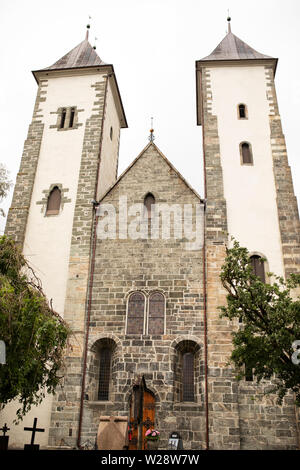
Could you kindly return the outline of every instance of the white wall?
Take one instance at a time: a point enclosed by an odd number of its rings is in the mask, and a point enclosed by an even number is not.
[[[114,99],[110,83],[108,80],[107,94],[106,99],[105,118],[103,132],[103,136],[101,154],[101,162],[100,166],[98,190],[97,195],[97,199],[101,198],[109,187],[115,182],[117,174],[120,133],[120,120],[115,106]],[[110,137],[110,130],[112,127],[112,140]]]
[[[46,100],[41,106],[45,126],[35,180],[27,226],[24,247],[24,254],[42,281],[43,287],[48,299],[53,299],[53,307],[59,314],[63,315],[65,297],[73,219],[85,127],[85,123],[92,113],[93,104],[97,99],[95,95],[95,89],[91,85],[104,78],[99,75],[89,75],[49,78]],[[63,208],[58,216],[45,217],[45,208],[35,203],[45,197],[43,190],[49,189],[50,185],[58,182],[65,188],[69,188],[68,192],[62,194],[72,201],[64,204]],[[84,111],[78,113],[78,122],[84,124],[76,129],[61,131],[49,127],[56,124],[57,114],[49,114],[63,106],[76,106]]]
[[[44,292],[49,300],[53,298],[53,308],[63,317],[69,262],[69,258],[74,212],[85,128],[85,122],[93,112],[94,102],[100,99],[95,96],[96,90],[90,85],[105,79],[100,73],[79,76],[51,77],[48,82],[46,101],[41,103],[41,112],[43,116],[44,130],[26,230],[24,246],[24,254],[37,275],[41,279]],[[42,447],[47,447],[51,413],[52,395],[48,395],[39,407],[34,407],[19,425],[13,425],[13,420],[19,405],[18,401],[11,402],[0,414],[0,423],[6,422],[11,429],[9,433],[10,437],[9,448],[23,448],[24,443],[30,443],[31,434],[24,431],[24,426],[32,426],[34,417],[38,417],[38,427],[45,427],[46,433],[37,433],[36,440]],[[100,178],[104,179],[100,186],[102,192],[116,180],[120,127],[113,97],[109,85],[108,92],[104,128]],[[52,184],[62,184],[63,188],[69,188],[68,192],[61,194],[72,201],[64,204],[58,216],[45,217],[46,206],[42,206],[36,203],[46,197],[42,190],[48,190]],[[61,131],[49,127],[57,124],[57,114],[49,114],[57,111],[59,107],[67,107],[74,106],[85,111],[78,112],[78,122],[84,124],[76,129]],[[111,125],[113,129],[113,139],[111,140],[109,134]]]
[[[228,227],[229,234],[235,237],[242,246],[246,246],[250,252],[257,252],[262,254],[267,258],[270,271],[283,276],[284,272],[276,201],[276,197],[270,139],[269,114],[269,106],[266,94],[266,81],[265,70],[263,66],[225,66],[221,67],[210,68],[212,96],[212,114],[217,115],[221,157],[224,181],[224,192],[227,205]],[[242,141],[250,142],[252,146],[254,166],[241,165],[239,145]],[[248,106],[248,119],[240,121],[237,117],[237,107],[240,102]]]
[[[23,449],[25,444],[30,444],[31,438],[31,432],[27,431],[24,431],[24,427],[32,427],[35,416],[38,418],[37,423],[37,428],[44,428],[45,432],[37,432],[35,436],[35,444],[45,447],[48,445],[48,440],[50,423],[52,400],[52,395],[46,395],[46,396],[41,405],[37,407],[35,405],[19,424],[13,424],[13,420],[15,419],[17,410],[22,406],[16,400],[8,404],[0,413],[0,422],[3,426],[5,422],[10,429],[10,430],[7,434],[9,437],[9,449]]]

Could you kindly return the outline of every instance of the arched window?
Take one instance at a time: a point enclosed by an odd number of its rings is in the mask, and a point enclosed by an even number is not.
[[[143,293],[139,292],[134,292],[136,293],[131,294],[128,300],[127,323],[127,334],[144,334],[145,312],[145,297]]]
[[[253,164],[253,159],[251,147],[249,143],[247,142],[242,142],[240,145],[241,159],[241,163],[244,164]]]
[[[265,268],[263,259],[258,255],[254,255],[250,257],[250,259],[253,269],[254,274],[260,278],[262,282],[266,283],[265,282]]]
[[[247,108],[245,104],[239,104],[238,107],[238,118],[241,119],[247,119]]]
[[[153,195],[154,194],[149,193],[145,196],[144,201],[144,205],[147,211],[148,218],[151,218],[151,208],[154,203],[155,205],[155,199]]]
[[[174,396],[176,401],[181,402],[199,402],[201,394],[201,384],[203,377],[203,368],[200,367],[201,363],[200,348],[199,344],[190,340],[183,340],[178,343],[175,348],[174,361]]]
[[[48,198],[47,204],[46,215],[55,215],[59,213],[61,202],[61,192],[60,190],[56,185],[51,191]]]
[[[102,347],[99,352],[99,375],[98,398],[99,401],[105,401],[109,400],[109,390],[111,371],[111,364],[112,352],[111,348],[107,347]]]
[[[150,295],[149,300],[148,328],[148,334],[153,335],[160,335],[164,334],[165,316],[165,298],[163,294],[159,292],[155,292]]]

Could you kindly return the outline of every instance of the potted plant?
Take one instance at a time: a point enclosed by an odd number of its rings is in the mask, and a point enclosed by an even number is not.
[[[145,438],[147,446],[147,450],[157,450],[159,446],[159,441],[160,435],[159,431],[158,431],[154,429],[148,429],[145,434]]]

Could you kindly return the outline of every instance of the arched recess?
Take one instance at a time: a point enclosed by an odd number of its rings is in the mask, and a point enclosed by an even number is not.
[[[237,108],[238,114],[238,119],[248,119],[248,109],[246,104],[244,103],[240,103]]]
[[[202,348],[198,341],[182,338],[182,340],[177,340],[173,343],[174,347],[174,352],[172,360],[172,363],[174,375],[174,402],[190,403],[188,402],[197,403],[201,403],[201,383],[204,377],[204,363],[202,359],[202,353],[201,355]]]
[[[89,351],[87,377],[87,384],[85,394],[85,398],[91,401],[114,401],[114,397],[116,382],[116,376],[118,367],[118,363],[120,359],[117,353],[117,343],[111,338],[107,337],[103,337],[94,342]]]
[[[48,197],[47,204],[46,212],[46,216],[59,214],[60,209],[61,205],[61,190],[57,187],[59,186],[54,186],[50,193]]]
[[[253,153],[251,143],[244,141],[245,142],[241,142],[239,146],[240,151],[240,155],[241,165],[253,165]]]
[[[148,218],[152,218],[151,217],[152,204],[153,206],[155,203],[155,198],[153,194],[149,192],[149,194],[148,192],[144,198],[144,206],[146,211],[146,215]]]

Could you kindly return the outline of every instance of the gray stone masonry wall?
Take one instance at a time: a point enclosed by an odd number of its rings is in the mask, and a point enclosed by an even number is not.
[[[294,192],[291,170],[288,161],[285,139],[282,129],[277,100],[273,71],[271,67],[265,67],[267,95],[269,100],[270,108],[270,112],[269,116],[270,122],[270,130],[271,146],[273,158],[273,167],[277,197],[277,203],[279,224],[281,237],[284,265],[286,276],[292,273],[299,273],[300,267],[300,227],[298,207],[296,198]]]
[[[226,203],[223,192],[223,180],[219,145],[217,116],[211,114],[213,96],[209,81],[210,73],[204,67],[202,71],[203,124],[206,182],[207,193],[206,232],[207,312],[208,343],[209,429],[211,449],[297,449],[297,434],[293,396],[287,396],[282,406],[278,406],[275,395],[264,396],[263,391],[271,387],[268,383],[258,385],[256,382],[236,381],[233,370],[227,365],[232,348],[232,332],[239,325],[220,318],[218,306],[226,304],[226,293],[221,284],[219,276],[226,254],[227,226],[226,217]],[[285,266],[289,264],[288,255],[292,258],[293,269],[297,263],[299,251],[298,239],[299,233],[299,224],[289,167],[287,165],[286,152],[281,129],[274,85],[268,70],[271,88],[270,103],[271,138],[274,160],[274,171],[278,194],[278,205],[283,247],[285,255]]]
[[[106,78],[92,85],[95,91],[95,100],[91,115],[86,121],[75,209],[74,213],[69,265],[69,272],[66,295],[64,318],[71,328],[74,334],[71,340],[73,345],[66,357],[63,388],[58,391],[53,401],[49,442],[49,446],[70,445],[75,448],[78,433],[79,407],[83,366],[84,336],[85,331],[87,290],[90,262],[91,239],[93,219],[93,206],[91,202],[95,197],[96,185],[100,155],[100,142],[104,104]]]
[[[24,148],[19,171],[17,177],[11,206],[8,213],[6,225],[5,234],[13,238],[22,249],[23,246],[27,222],[36,170],[39,157],[40,149],[43,133],[44,125],[42,121],[43,116],[40,107],[42,102],[46,101],[47,88],[48,84],[48,80],[41,80],[37,93],[37,97],[35,103],[32,122],[29,127],[27,138],[24,144]]]
[[[154,240],[133,240],[129,238],[122,240],[99,240],[97,248],[90,332],[90,348],[100,338],[110,332],[118,345],[114,357],[113,380],[110,400],[110,404],[93,405],[89,408],[87,423],[91,418],[95,426],[86,428],[87,436],[92,437],[96,432],[100,415],[121,414],[127,416],[129,411],[129,399],[133,384],[138,375],[144,375],[147,386],[156,396],[156,417],[157,428],[161,431],[162,445],[166,447],[168,436],[173,431],[179,431],[183,438],[185,448],[202,448],[205,439],[204,428],[203,365],[203,309],[202,286],[202,250],[188,251],[185,248],[186,239]],[[118,184],[105,198],[103,203],[111,203],[117,208],[120,196],[127,195],[128,206],[135,203],[142,203],[146,194],[150,192],[154,195],[156,203],[179,204],[192,204],[201,202],[169,166],[156,150],[155,146],[151,145]],[[126,335],[126,308],[128,293],[139,289],[147,294],[158,289],[163,292],[166,298],[166,328],[165,335]],[[182,340],[193,341],[200,346],[201,354],[196,368],[198,372],[196,396],[197,403],[182,403],[176,399],[174,387],[175,382],[176,346]]]
[[[129,238],[121,240],[116,239],[98,240],[97,245],[89,338],[89,353],[87,366],[86,391],[90,401],[85,400],[82,431],[82,442],[89,440],[94,443],[101,415],[118,415],[129,416],[129,401],[133,385],[138,376],[144,375],[147,387],[154,393],[156,401],[155,424],[161,432],[162,446],[166,448],[170,432],[175,430],[180,432],[184,440],[185,448],[202,448],[205,438],[203,383],[203,314],[202,281],[202,251],[185,251],[185,239],[173,240],[133,240]],[[200,202],[196,196],[170,167],[157,151],[155,145],[150,145],[144,153],[101,203],[112,203],[118,210],[119,196],[128,196],[128,206],[134,203],[142,203],[146,194],[151,191],[156,199],[156,203],[180,204]],[[163,292],[166,298],[166,330],[164,335],[126,335],[126,310],[128,294],[139,289],[146,294],[156,290]],[[176,370],[179,343],[184,340],[194,342],[200,351],[196,367],[196,403],[180,403],[175,392]],[[97,363],[94,352],[96,343],[109,337],[115,344],[112,367],[112,377],[109,401],[97,402]],[[67,433],[70,424],[64,415],[66,410],[61,410],[62,419],[59,419],[60,411],[53,418],[53,437],[58,420],[61,433],[65,433],[64,441],[72,446],[72,440]],[[79,384],[75,362],[73,368],[76,389]]]

